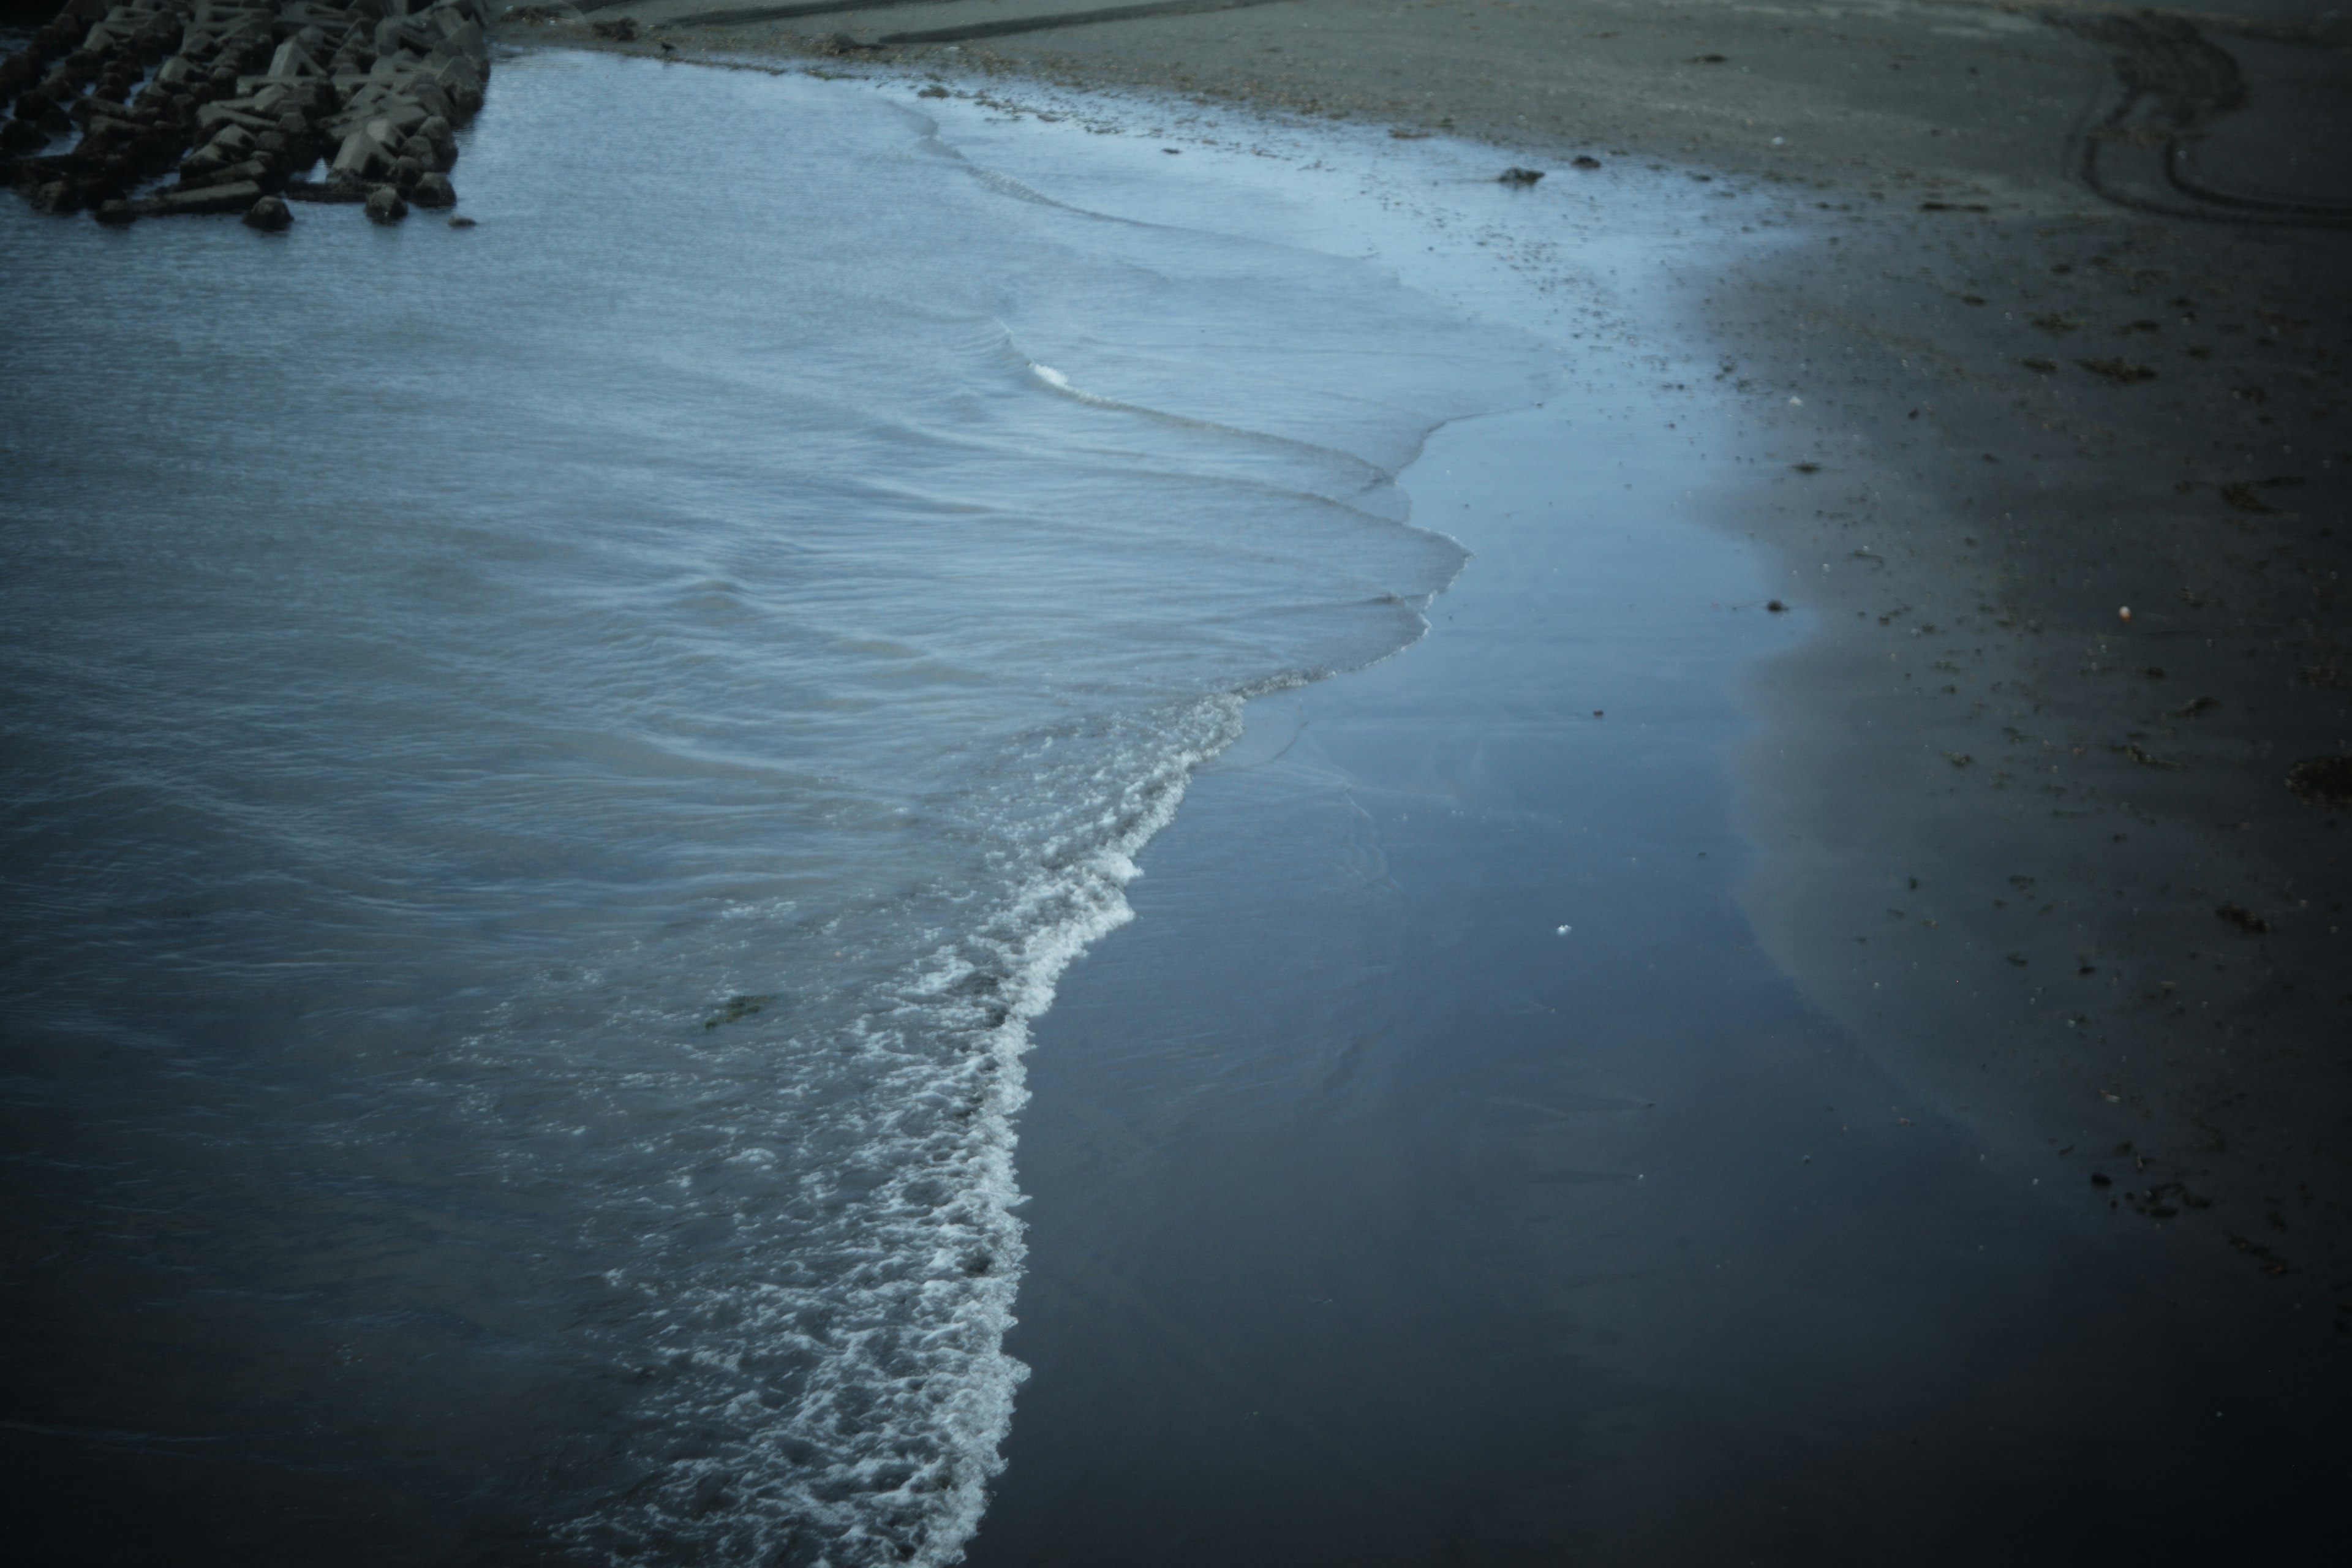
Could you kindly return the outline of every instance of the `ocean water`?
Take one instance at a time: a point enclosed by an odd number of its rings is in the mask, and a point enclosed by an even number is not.
[[[1003,1349],[1024,1261],[1015,1141],[1024,1048],[1066,965],[1124,919],[1136,858],[1255,695],[1370,664],[1412,643],[1465,552],[1415,518],[1397,476],[1439,424],[1542,396],[1554,357],[1368,262],[1063,205],[943,141],[929,117],[864,84],[529,53],[505,60],[455,174],[473,230],[309,208],[278,237],[209,220],[108,231],[0,203],[0,1147],[6,1180],[0,1437],[36,1549],[190,1560],[864,1563],[953,1562],[980,1518],[1024,1370]]]

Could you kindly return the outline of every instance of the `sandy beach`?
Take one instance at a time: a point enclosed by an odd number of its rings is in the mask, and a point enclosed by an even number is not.
[[[1780,197],[1780,233],[1750,261],[1675,278],[1727,383],[1753,393],[1754,461],[1777,469],[1751,521],[1813,635],[1748,678],[1761,728],[1742,754],[1740,800],[1759,856],[1741,894],[1764,943],[1815,1001],[2006,1144],[2084,1152],[2128,1142],[2142,1205],[2252,1269],[2287,1266],[2343,1294],[2352,1247],[2341,814],[2289,791],[2290,768],[2352,744],[2344,628],[2347,302],[2347,21],[2285,2],[2177,11],[1957,4],[1780,9],[1722,4],[1360,6],[1315,0],[1117,18],[1082,5],[914,5],[772,18],[667,0],[597,10],[646,29],[627,49],[817,55],[961,84],[987,78],[1017,112],[1020,85],[1130,86],[1267,110],[1473,136],[1562,182],[1591,177],[1572,159],[1666,164]],[[2159,165],[2177,129],[2197,177],[2171,183]],[[887,41],[962,26],[964,42]],[[2083,1181],[2086,1207],[2116,1199]]]
[[[655,0],[507,12],[497,80],[457,165],[463,226],[10,219],[25,316],[13,392],[20,749],[12,1005],[9,1463],[42,1562],[923,1563],[1046,1565],[2294,1563],[2352,1522],[2352,20],[2325,5],[1296,0]],[[159,363],[89,375],[91,344]],[[322,300],[291,356],[287,298]]]
[[[1045,26],[1054,6],[916,5],[736,22],[684,1],[604,9],[646,29],[625,47],[745,59],[800,54],[1041,119],[1076,113],[1055,92],[1121,88],[1276,117],[1466,137],[1582,194],[1627,166],[1668,172],[1759,207],[1756,246],[1648,258],[1685,323],[1667,353],[1713,363],[1705,392],[1733,405],[1745,481],[1711,525],[1753,548],[1801,636],[1744,659],[1728,795],[1744,851],[1732,896],[1776,973],[1873,1065],[1906,1127],[1920,1107],[2051,1195],[2025,1228],[2052,1248],[2042,1287],[2097,1314],[2102,1268],[2138,1269],[2126,1314],[2168,1300],[2181,1343],[2273,1345],[2220,1380],[2266,1400],[2286,1431],[2297,1378],[2340,1374],[2352,1310],[2352,1071],[2342,798],[2313,782],[2352,744],[2352,662],[2345,654],[2347,256],[2347,24],[2291,4],[2148,13],[2091,5],[1351,5],[1316,0]],[[1106,1030],[1059,1019],[1045,1033],[1024,1169],[1036,1177],[1039,1271],[1015,1345],[1045,1370],[1024,1410],[1059,1410],[1054,1372],[1122,1310],[1056,1305],[1055,1226],[1109,1226],[1102,1168],[1055,1176],[1055,1031],[1097,1046]],[[1134,1545],[1123,1531],[1055,1532],[1100,1473],[1076,1466],[1116,1400],[1017,1422],[1006,1500],[974,1561],[1071,1561]],[[1753,1536],[1739,1523],[1627,1548],[1626,1561],[1696,1561]],[[1187,934],[1161,930],[1157,959],[1113,945],[1078,988],[1180,964]],[[2033,1353],[2178,1368],[2166,1351],[2094,1339]],[[1165,1362],[1164,1342],[1125,1344],[1066,1376]],[[2159,1553],[2199,1521],[2139,1499]],[[1441,1531],[1392,1560],[1503,1549]],[[2097,1447],[2115,1425],[2093,1419],[2026,1443]],[[1955,1466],[2006,1490],[2020,1458],[1952,1458]],[[1627,1530],[1559,1516],[1554,1533],[1625,1543]],[[2336,1465],[2314,1437],[2270,1473]],[[1040,1465],[1061,1473],[1050,1506],[1024,1489]],[[1771,1445],[1762,1430],[1726,1443],[1742,1456]],[[1914,1223],[1969,1226],[1929,1204]],[[1115,1092],[1072,1088],[1095,1116]]]

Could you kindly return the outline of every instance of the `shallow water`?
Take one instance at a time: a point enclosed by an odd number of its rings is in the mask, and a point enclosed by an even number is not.
[[[1349,678],[1256,700],[1244,737],[1202,769],[1178,819],[1142,855],[1134,922],[1097,947],[1039,1026],[1021,1148],[1031,1267],[1008,1344],[1032,1364],[973,1565],[1391,1563],[2193,1563],[2299,1552],[2342,1531],[2341,1339],[2313,1323],[2316,1282],[2287,1294],[2164,1226],[2084,1203],[2080,1164],[2015,1132],[2003,1106],[1930,1089],[1887,1037],[1826,1019],[1759,944],[1742,900],[1783,849],[1742,823],[1757,752],[1793,741],[1761,714],[1836,701],[1777,657],[1823,631],[1807,580],[1846,563],[1780,559],[1748,542],[1801,540],[1822,496],[1785,465],[1860,443],[1805,385],[1747,385],[1706,331],[1706,294],[1746,283],[1737,251],[1771,245],[1790,205],[1622,163],[1513,196],[1492,184],[1494,152],[1306,132],[1282,149],[1317,181],[1265,176],[1263,200],[1217,203],[1263,167],[1252,137],[1203,114],[1171,181],[1131,144],[1067,174],[1032,168],[1040,132],[952,125],[959,145],[1076,200],[1146,218],[1170,214],[1358,255],[1564,345],[1571,374],[1543,405],[1449,426],[1404,478],[1423,516],[1454,521],[1474,556],[1412,652]]]
[[[1675,525],[1673,514],[1727,521],[1755,497],[1730,464],[1696,465],[1629,375],[1612,395],[1450,426],[1408,478],[1433,514],[1458,507],[1475,557],[1412,652],[1353,677],[1254,701],[1244,737],[1202,771],[1177,821],[1144,852],[1134,921],[1092,952],[1038,1028],[1020,1152],[1031,1253],[1009,1346],[1031,1365],[973,1568],[1150,1564],[1765,1564],[2206,1563],[2325,1537],[2341,1518],[2338,1364],[2267,1331],[2262,1279],[2221,1282],[2168,1264],[2146,1222],[2087,1223],[2067,1161],[2004,1148],[1812,1007],[1759,947],[1737,898],[1756,855],[1733,814],[1730,760],[1751,733],[1736,674],[1803,633],[1759,606],[1770,576],[1734,532]]]
[[[895,89],[536,54],[506,60],[457,174],[475,231],[310,211],[285,237],[204,222],[110,233],[0,205],[12,323],[0,384],[0,658],[5,660],[6,1363],[0,1441],[16,1536],[49,1561],[946,1563],[1271,1563],[2198,1560],[2309,1530],[2330,1493],[2308,1367],[2270,1356],[2235,1298],[2074,1218],[2025,1167],[1806,1007],[1741,920],[1730,769],[1755,656],[1803,635],[1738,541],[1779,436],[1743,411],[1660,279],[1773,238],[1765,205],[1622,163],[1516,194],[1492,184],[1493,151],[1133,101],[1045,123]]]
[[[977,1521],[1022,1369],[1001,1348],[1023,1253],[1011,1157],[1027,1029],[1074,953],[1129,916],[1122,889],[1197,764],[1233,739],[1244,696],[1369,663],[1413,640],[1463,552],[1413,522],[1395,476],[1439,422],[1537,396],[1549,356],[1366,266],[1292,247],[1076,212],[958,156],[911,112],[862,88],[575,56],[509,58],[457,171],[472,231],[314,209],[283,237],[203,221],[109,232],[0,205],[11,331],[0,388],[0,621],[6,695],[5,900],[11,1459],[43,1496],[30,1535],[101,1553],[194,1538],[240,1560],[947,1561]]]

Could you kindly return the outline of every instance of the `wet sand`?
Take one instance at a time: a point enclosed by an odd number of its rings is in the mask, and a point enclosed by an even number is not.
[[[1477,555],[1423,645],[1370,671],[1258,704],[1249,737],[1199,783],[1131,893],[1139,919],[1075,971],[1039,1032],[1020,1152],[1032,1253],[1012,1348],[1033,1366],[973,1564],[1942,1563],[2223,1560],[2340,1525],[2342,1444],[2326,1411],[2344,1381],[2325,1326],[2247,1274],[2185,1267],[2162,1233],[2121,1212],[2086,1215],[2044,1155],[1998,1146],[1811,1004],[1756,940],[1738,892],[1761,864],[1733,809],[1730,761],[1754,736],[1733,672],[1802,644],[1806,631],[1759,610],[1769,558],[1707,530],[1741,501],[1735,476],[1661,527],[1651,510],[1690,485],[1687,450],[1658,426],[1601,421],[1615,459],[1596,468],[1561,437],[1559,407],[1450,429],[1412,473],[1424,515],[1458,517]]]
[[[1422,648],[1299,700],[1305,751],[1212,775],[1147,859],[1137,922],[1074,974],[1041,1034],[1021,1160],[1034,1251],[1017,1351],[1035,1365],[978,1561],[1524,1561],[1570,1542],[1598,1562],[2194,1559],[2341,1527],[2347,1447],[2315,1417],[2340,1396],[2352,1336],[2352,1009],[2342,807],[2297,797],[2290,769],[2352,748],[2347,627],[2347,78],[2344,18],[2280,4],[2139,15],[2101,6],[1424,5],[1288,3],[870,50],[858,43],[982,10],[966,3],[667,30],[690,53],[809,52],[1013,113],[1069,113],[1057,90],[1106,84],[1466,136],[1603,205],[1625,170],[1664,171],[1755,214],[1753,251],[1649,260],[1682,322],[1663,352],[1702,367],[1689,396],[1735,409],[1732,497],[1703,518],[1791,614],[1690,668],[1666,606],[1595,634],[1583,654],[1688,723],[1682,755],[1623,735],[1624,700],[1537,685],[1523,660],[1554,619],[1465,576]],[[1595,963],[1513,948],[1570,918],[1535,895],[1587,868],[1569,826],[1689,858],[1675,883],[1608,882],[1605,927],[1642,937]],[[1464,734],[1465,691],[1526,699]],[[1540,797],[1550,845],[1531,851],[1512,815]],[[1525,542],[1462,528],[1486,563]],[[1676,480],[1654,475],[1629,504],[1656,509]]]
[[[2133,15],[2116,7],[1350,5],[1300,1],[916,47],[857,47],[984,7],[903,7],[654,35],[714,54],[805,53],[1013,115],[1076,113],[1057,91],[1108,87],[1487,141],[1496,163],[1544,169],[1538,198],[1608,204],[1658,171],[1738,216],[1753,245],[1648,251],[1646,288],[1675,318],[1597,333],[1659,378],[1603,385],[1582,416],[1720,418],[1709,497],[1646,544],[1615,541],[1617,517],[1665,518],[1694,473],[1685,458],[1612,429],[1631,488],[1551,465],[1528,422],[1448,432],[1408,484],[1478,554],[1423,647],[1275,704],[1148,855],[1135,922],[1074,972],[1040,1034],[1020,1157],[1033,1251],[1014,1348],[1034,1366],[974,1562],[1618,1561],[2213,1561],[2340,1533],[2352,1453],[2326,1422],[2352,1362],[2352,1038],[2342,811],[2290,793],[2291,765],[2352,749],[2347,629],[2347,61],[2344,16],[2276,4]],[[1482,446],[1529,494],[1449,489],[1439,458]],[[1572,527],[1528,529],[1538,500]]]
[[[1781,470],[1750,527],[1816,636],[1750,679],[1749,699],[1769,724],[1744,753],[1740,808],[1759,852],[1741,896],[1765,945],[1818,1005],[2016,1148],[2134,1149],[2129,1192],[2255,1269],[2306,1271],[2352,1299],[2352,1010],[2340,812],[2305,803],[2285,786],[2294,763],[2352,748],[2352,662],[2340,593],[2352,556],[2344,501],[2352,450],[2344,367],[2352,351],[2352,27],[2338,12],[2260,0],[2186,13],[1948,4],[1802,11],[1719,4],[1361,6],[1309,0],[875,50],[843,44],[948,23],[1099,8],[965,2],[667,28],[630,47],[819,53],[973,89],[992,76],[1007,110],[1056,84],[1129,84],[1298,114],[1461,132],[1562,180],[1601,180],[1628,161],[1780,198],[1776,243],[1735,264],[1676,279],[1722,382],[1752,395],[1757,462]],[[709,15],[704,0],[664,0],[599,16]],[[2165,177],[2166,132],[2181,127],[2182,183]]]

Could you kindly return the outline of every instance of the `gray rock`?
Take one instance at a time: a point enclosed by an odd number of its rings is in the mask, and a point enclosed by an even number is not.
[[[468,93],[474,94],[478,106],[480,93],[486,80],[486,73],[483,68],[472,58],[462,56],[442,56],[427,61],[429,78],[454,100],[461,100]]]
[[[184,170],[177,189],[190,190],[247,183],[258,185],[271,178],[277,166],[266,159],[255,157],[233,164],[204,170]]]
[[[380,185],[370,191],[365,202],[365,212],[371,220],[380,225],[394,225],[404,219],[408,212],[407,205],[397,191],[389,185]]]
[[[331,165],[332,174],[363,179],[378,173],[389,165],[393,159],[392,151],[370,126],[362,126],[352,131],[344,137]]]
[[[457,198],[453,184],[445,174],[428,171],[418,178],[409,195],[417,206],[429,209],[442,209],[454,205]]]
[[[386,98],[375,101],[363,123],[388,148],[421,126],[431,116],[424,107],[412,100]]]
[[[323,204],[342,204],[358,205],[364,202],[369,187],[360,182],[341,176],[335,176],[324,182],[289,181],[283,193],[287,199]]]
[[[469,18],[458,22],[454,26],[444,25],[441,29],[444,38],[441,47],[453,53],[478,61],[488,60],[488,39],[480,25]],[[445,11],[444,16],[452,14]]]
[[[276,50],[266,75],[275,78],[317,77],[323,74],[322,69],[299,38],[289,38]]]
[[[78,100],[68,108],[68,120],[85,123],[97,117],[109,117],[124,120],[136,118],[127,105],[93,93]]]
[[[247,210],[242,220],[246,226],[265,232],[280,232],[290,226],[294,218],[286,202],[276,195],[262,195]]]
[[[449,121],[437,115],[427,119],[415,133],[425,141],[434,151],[427,167],[445,173],[453,168],[458,153]]]
[[[131,205],[136,215],[143,216],[178,216],[244,212],[264,195],[257,184],[248,182],[238,183],[190,189],[167,190]]]
[[[226,100],[204,103],[195,111],[195,121],[200,132],[209,134],[225,126],[233,125],[255,131],[269,128],[274,122],[273,117],[260,114],[248,108]]]
[[[374,36],[374,45],[381,58],[402,49],[421,56],[430,53],[440,41],[438,30],[418,26],[411,17],[386,18],[378,24]]]

